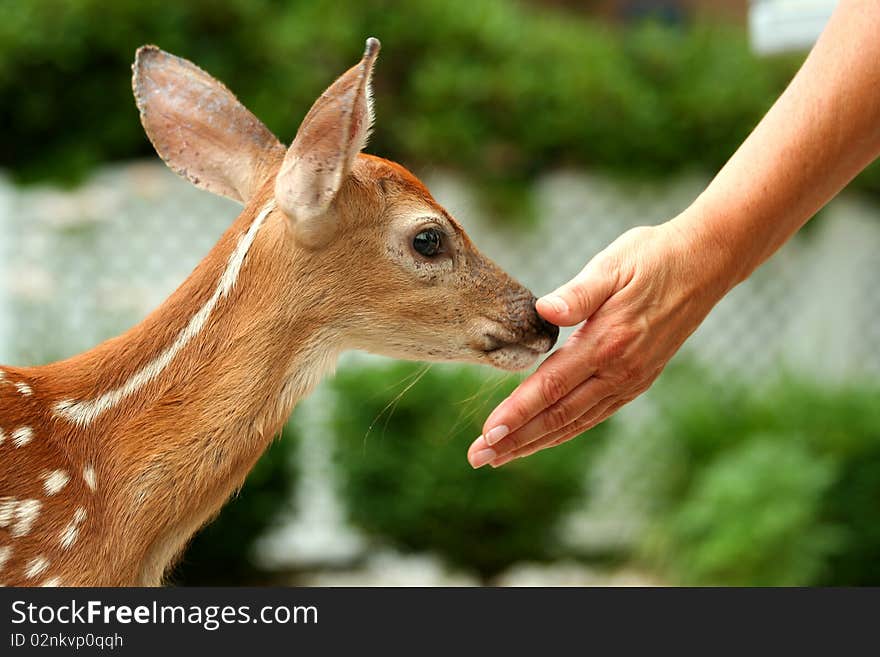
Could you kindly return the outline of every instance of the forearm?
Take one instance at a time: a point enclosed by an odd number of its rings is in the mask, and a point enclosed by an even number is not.
[[[843,0],[811,53],[785,92],[694,204],[672,222],[693,239],[697,248],[709,248],[715,255],[713,273],[723,292],[740,282],[769,257],[846,184],[880,154],[880,2],[875,0]]]

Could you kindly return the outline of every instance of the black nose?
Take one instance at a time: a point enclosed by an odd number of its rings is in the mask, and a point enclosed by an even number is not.
[[[537,325],[538,332],[545,335],[551,339],[551,348],[557,341],[559,334],[559,327],[540,316],[535,306],[536,298],[532,303],[534,313]]]

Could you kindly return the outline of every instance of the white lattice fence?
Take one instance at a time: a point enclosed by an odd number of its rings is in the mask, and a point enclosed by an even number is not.
[[[138,163],[99,173],[84,186],[69,192],[43,188],[17,189],[6,183],[0,185],[0,355],[13,364],[43,362],[84,350],[132,325],[163,300],[203,257],[238,212],[235,204],[191,188],[158,165]],[[824,378],[880,373],[880,290],[880,206],[845,197],[833,202],[810,228],[720,304],[683,350],[720,373],[760,377],[781,366]],[[577,173],[559,173],[544,177],[534,188],[539,224],[531,229],[482,219],[466,183],[453,175],[435,175],[430,182],[436,196],[459,218],[485,252],[538,293],[548,291],[576,273],[588,259],[629,227],[660,222],[684,208],[708,181],[699,177],[681,178],[654,184],[627,184]]]

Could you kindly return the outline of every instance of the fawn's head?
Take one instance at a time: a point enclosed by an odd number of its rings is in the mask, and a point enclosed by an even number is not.
[[[326,90],[307,114],[288,150],[222,84],[191,63],[148,45],[139,49],[134,66],[134,91],[145,129],[161,157],[174,170],[197,186],[247,204],[263,188],[271,186],[275,207],[289,227],[287,257],[309,272],[309,279],[327,291],[315,313],[336,328],[343,348],[362,349],[404,359],[472,361],[509,369],[527,367],[555,344],[559,329],[541,319],[535,309],[533,295],[478,251],[460,226],[412,173],[395,163],[363,153],[373,121],[370,79],[379,48],[379,41],[368,38],[364,57]],[[285,292],[292,300],[303,291],[293,287]]]

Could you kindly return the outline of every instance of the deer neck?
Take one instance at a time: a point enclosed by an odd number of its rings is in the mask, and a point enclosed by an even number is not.
[[[296,402],[310,391],[335,362],[337,354],[319,298],[322,290],[309,291],[296,284],[303,278],[305,264],[291,266],[287,222],[268,201],[244,212],[182,286],[139,326],[58,369],[59,388],[69,388],[54,408],[56,422],[70,427],[70,450],[106,479],[103,496],[109,541],[122,570],[119,578],[143,584],[158,584],[166,567],[194,532],[214,515],[243,480],[283,424]],[[286,303],[288,289],[298,290],[298,299]]]

